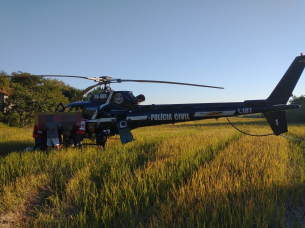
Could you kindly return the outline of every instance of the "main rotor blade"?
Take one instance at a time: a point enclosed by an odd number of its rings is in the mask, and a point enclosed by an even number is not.
[[[84,90],[74,98],[71,100],[71,103],[76,102],[81,98],[82,98],[84,94],[85,94],[95,87],[101,85],[101,83],[97,83],[99,84],[96,84],[87,88]]]
[[[135,82],[152,83],[158,83],[171,84],[186,85],[191,86],[204,87],[220,89],[224,89],[223,87],[219,87],[203,85],[194,84],[184,83],[175,82],[163,81],[147,80],[133,80],[123,79],[121,80],[116,81],[119,82]]]
[[[88,79],[92,79],[92,78],[80,76],[63,75],[14,75],[16,76],[9,75],[11,76],[0,76],[1,77],[12,77],[10,78],[17,77],[70,77],[79,78]]]
[[[94,77],[95,78],[89,77],[80,76],[66,75],[17,75],[13,76],[0,76],[1,77],[12,77],[10,78],[15,77],[68,77],[79,78],[83,79],[94,80],[96,82],[111,82],[112,80],[110,76],[106,76]]]
[[[203,87],[221,89],[225,89],[222,87],[211,86],[194,84],[187,83],[183,83],[166,81],[146,80],[138,80],[118,79],[112,79],[111,77],[107,76],[96,77],[94,78],[81,76],[63,75],[17,75],[15,76],[0,76],[0,78],[3,77],[29,77],[33,76],[40,77],[70,77],[86,79],[93,80],[97,82],[103,83],[103,84],[107,83],[107,84],[111,83],[115,83],[115,82],[119,83],[124,82],[134,82],[151,83],[155,83],[172,84],[183,85],[192,86]]]
[[[93,80],[96,82],[98,82],[111,81],[111,77],[110,76],[106,76],[94,77],[95,78],[89,77],[80,76],[66,75],[34,75],[32,76],[45,77],[70,77],[79,78]]]

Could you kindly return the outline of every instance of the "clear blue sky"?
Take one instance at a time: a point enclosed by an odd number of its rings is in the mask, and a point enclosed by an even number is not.
[[[146,96],[145,104],[178,103],[231,102],[267,98],[296,56],[305,51],[305,0],[150,0],[92,0],[88,1],[72,0],[54,0],[50,1],[28,0],[0,0],[0,69],[10,74],[15,71],[21,71],[33,74],[52,74],[75,75],[93,77],[109,75],[114,78],[164,80],[225,87],[225,90],[202,88],[174,85],[132,83],[112,84],[113,90],[131,90],[136,95],[142,93]],[[60,79],[76,88],[84,89],[94,83],[86,79]],[[305,74],[304,72],[294,92],[298,96],[305,94]]]

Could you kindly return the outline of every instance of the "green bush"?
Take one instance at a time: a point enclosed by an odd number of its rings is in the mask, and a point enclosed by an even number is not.
[[[287,122],[290,123],[305,123],[305,107],[301,107],[301,108],[286,111]]]
[[[11,113],[10,115],[6,115],[1,112],[0,113],[0,122],[1,122],[5,125],[9,126],[10,127],[18,127],[20,125],[19,116],[17,113]]]

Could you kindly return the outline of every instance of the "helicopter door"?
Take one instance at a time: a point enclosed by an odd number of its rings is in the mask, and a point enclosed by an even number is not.
[[[132,136],[130,128],[128,126],[126,119],[126,115],[118,115],[117,114],[116,119],[117,126],[121,141],[122,144],[125,144],[132,141]]]

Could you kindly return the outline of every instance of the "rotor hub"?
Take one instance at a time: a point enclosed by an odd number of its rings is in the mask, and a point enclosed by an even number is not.
[[[113,78],[110,76],[101,76],[98,78],[105,80],[103,81],[110,80]]]

